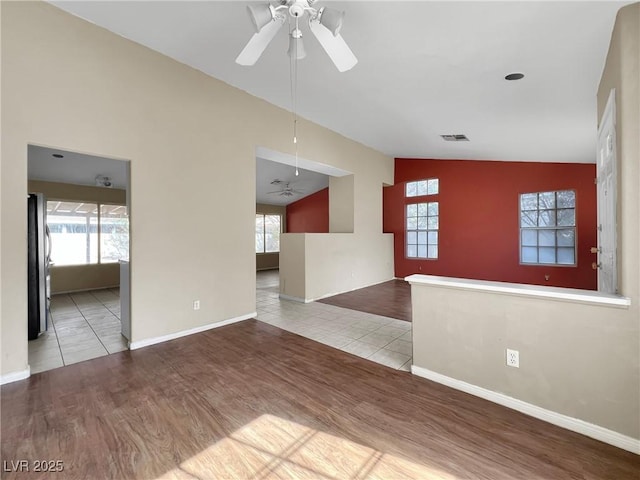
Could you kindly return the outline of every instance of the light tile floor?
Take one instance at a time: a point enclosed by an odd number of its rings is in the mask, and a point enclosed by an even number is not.
[[[307,304],[279,299],[279,275],[277,270],[257,272],[257,319],[264,322],[344,351],[396,369],[409,371],[412,361],[411,323],[404,321],[315,302]]]
[[[121,334],[119,289],[115,288],[59,295],[53,295],[51,303],[51,322],[47,330],[36,339],[28,342],[28,354],[31,373],[36,373],[125,350],[128,348],[127,341]]]

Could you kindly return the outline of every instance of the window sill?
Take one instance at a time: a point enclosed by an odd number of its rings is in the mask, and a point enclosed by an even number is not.
[[[411,285],[428,285],[465,290],[482,291],[493,293],[536,298],[611,307],[628,309],[631,303],[630,299],[626,297],[587,290],[531,285],[469,279],[434,276],[416,274],[405,278]]]

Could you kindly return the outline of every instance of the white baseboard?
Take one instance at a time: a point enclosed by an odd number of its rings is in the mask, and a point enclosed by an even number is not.
[[[290,296],[285,294],[280,293],[279,296],[280,298],[291,301],[302,303],[310,303],[314,300],[309,300],[303,299],[299,297]]]
[[[594,424],[546,409],[500,393],[458,380],[418,366],[412,365],[411,372],[416,375],[504,406],[555,425],[584,435],[603,442],[640,455],[640,439],[636,439]]]
[[[130,350],[134,350],[148,346],[160,343],[197,333],[220,327],[253,318],[257,317],[257,312],[252,313],[213,323],[190,329],[181,331],[163,336],[150,338],[137,341],[131,342],[129,346]]]
[[[13,372],[0,376],[0,385],[2,385],[14,382],[28,378],[30,375],[30,365],[25,370],[21,371]]]
[[[104,290],[116,288],[120,288],[120,287],[121,286],[118,284],[110,286],[105,286],[73,290],[54,292],[51,293],[52,296],[57,295],[70,294],[75,293],[79,293],[91,291]]]
[[[395,277],[389,279],[380,281],[350,289],[347,290],[334,292],[310,299],[301,300],[296,297],[286,297],[281,294],[280,296],[284,298],[291,299],[295,301],[302,301],[305,303],[309,303],[317,301],[334,296],[342,294],[347,293],[385,283],[395,279]]]

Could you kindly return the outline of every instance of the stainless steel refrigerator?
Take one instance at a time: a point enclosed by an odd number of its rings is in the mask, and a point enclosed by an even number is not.
[[[50,312],[50,271],[51,239],[46,217],[47,213],[46,200],[43,194],[29,194],[28,203],[28,339],[32,340],[37,338],[41,333],[47,330]]]

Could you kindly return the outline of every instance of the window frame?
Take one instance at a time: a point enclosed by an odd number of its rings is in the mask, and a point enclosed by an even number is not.
[[[280,253],[280,240],[279,243],[279,247],[277,251],[271,252],[266,252],[266,227],[265,216],[277,216],[280,218],[279,239],[283,232],[283,215],[280,213],[268,213],[256,212],[256,220],[259,215],[263,217],[262,237],[263,235],[263,251],[261,252],[255,251],[256,247],[254,243],[254,250],[256,255],[271,255]],[[255,244],[255,237],[254,242]]]
[[[550,190],[520,193],[518,196],[518,209],[519,265],[523,266],[544,267],[551,267],[574,268],[578,267],[578,247],[577,202],[577,190],[572,188],[566,188],[567,189]],[[559,246],[557,238],[558,231],[563,230],[573,230],[573,263],[558,263],[558,248],[568,246]],[[554,232],[555,239],[554,244],[556,263],[543,263],[539,261],[540,257],[539,231],[550,231]],[[523,212],[536,212],[536,217],[541,210],[544,211],[554,211],[556,220],[554,226],[549,226],[523,227],[522,222]],[[523,262],[523,231],[535,231],[538,237],[536,241],[537,262]],[[557,214],[558,210],[573,210],[573,226],[557,225]],[[559,192],[573,192],[573,207],[558,208],[558,203],[557,201]],[[555,204],[553,209],[548,208],[544,209],[540,209],[539,198],[539,194],[549,194],[554,193]],[[534,194],[538,196],[538,202],[535,210],[526,210],[522,208],[522,197],[525,195],[531,195]],[[535,247],[532,245],[524,245],[524,247]]]
[[[440,215],[439,206],[439,201],[433,201],[429,202],[407,203],[405,206],[405,223],[404,227],[405,235],[405,258],[411,260],[438,260],[439,256],[439,219]],[[416,217],[416,223],[421,216],[427,219],[427,228],[421,229],[416,225],[416,229],[409,229],[407,225],[409,216],[409,207],[415,205],[417,214]],[[416,233],[416,256],[409,256],[408,252],[409,246],[409,234],[414,232]],[[417,248],[422,245],[426,247],[427,256],[423,257],[417,255]],[[421,232],[425,232],[427,243],[425,244],[418,243],[417,238]],[[437,234],[437,240],[435,244],[429,244],[429,234],[434,232]],[[429,206],[435,203],[437,211],[437,215],[429,215]],[[437,224],[436,228],[429,228],[429,218],[433,218],[437,218]],[[419,205],[424,205],[427,211],[426,215],[418,215]],[[436,257],[429,256],[429,246],[436,246]]]
[[[415,180],[405,182],[404,193],[404,198],[411,198],[427,196],[438,195],[439,193],[439,178],[425,178],[427,179]],[[409,185],[416,184],[416,194],[408,194]],[[423,191],[426,193],[419,193],[420,184],[424,183],[425,190]],[[430,185],[433,185],[433,182],[435,182],[435,192],[429,192]]]
[[[430,261],[437,261],[440,256],[440,203],[439,199],[440,187],[440,177],[430,177],[416,180],[406,181],[404,187],[404,224],[403,228],[404,236],[404,258],[407,260]],[[415,205],[416,211],[416,229],[408,229],[409,207]],[[409,256],[409,233],[415,233],[417,242],[410,245],[416,247],[416,256]],[[418,228],[417,221],[423,217],[426,219],[426,228]],[[426,256],[418,256],[418,248],[423,245],[426,249]],[[429,228],[429,218],[437,218],[435,228]],[[436,233],[436,244],[429,243],[429,237],[431,233]],[[419,243],[418,239],[421,232],[426,235],[426,243]],[[430,205],[435,205],[436,211],[436,215],[429,215]],[[436,251],[436,256],[429,256],[429,247],[435,247]],[[425,205],[426,215],[419,215],[420,205]],[[415,185],[415,194],[409,194],[410,185]]]
[[[119,261],[102,261],[102,226],[101,222],[102,210],[101,206],[106,205],[124,207],[127,212],[127,219],[129,219],[128,214],[128,207],[125,203],[105,201],[70,199],[66,199],[51,197],[46,199],[47,205],[49,202],[68,203],[87,204],[96,206],[96,211],[95,215],[96,223],[96,262],[91,262],[89,261],[82,263],[60,264],[55,262],[53,266],[56,267],[71,267],[95,265],[102,265],[117,264]],[[56,215],[49,212],[47,207],[47,226],[49,222],[49,216],[55,217]],[[130,232],[130,222],[127,226]],[[129,255],[130,253],[130,239],[129,241]],[[90,231],[85,233],[90,235]],[[92,256],[89,251],[89,256]]]

